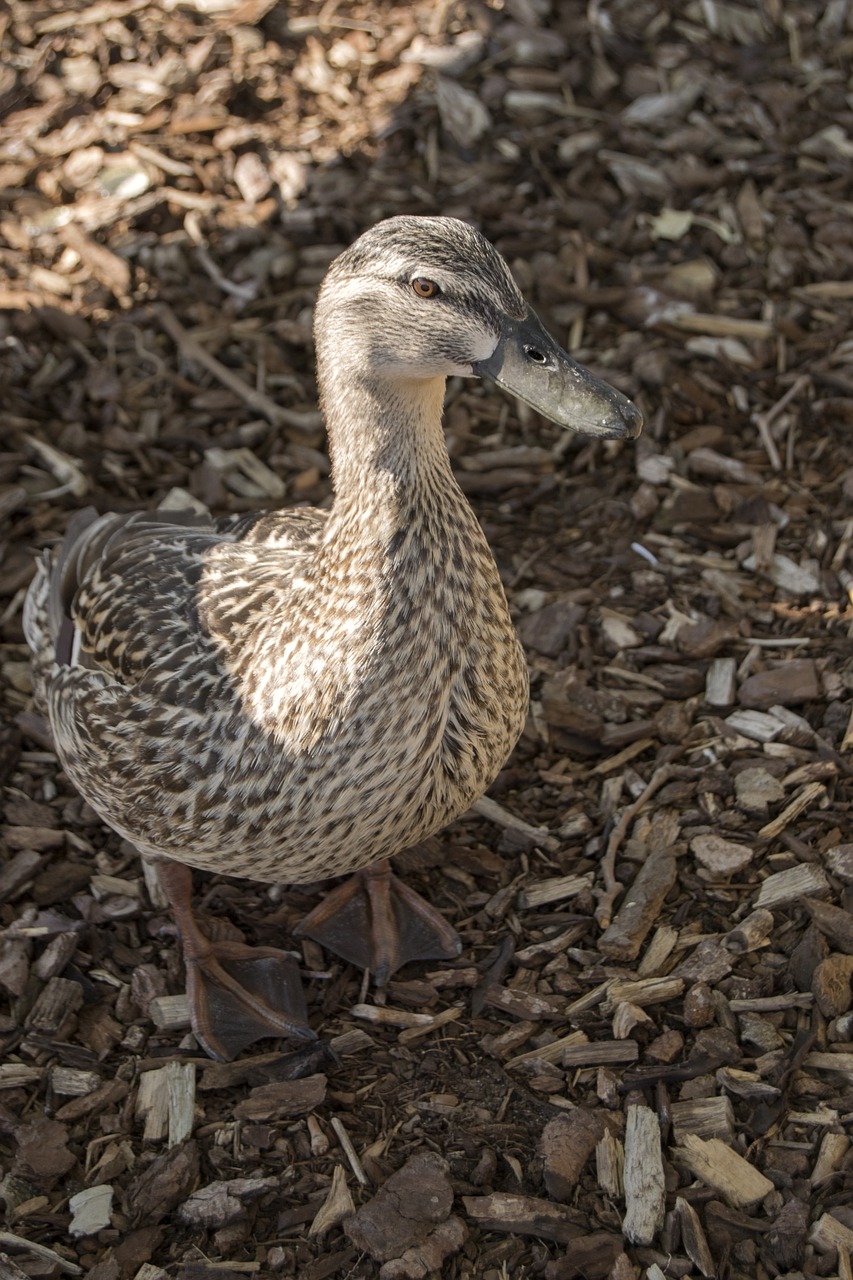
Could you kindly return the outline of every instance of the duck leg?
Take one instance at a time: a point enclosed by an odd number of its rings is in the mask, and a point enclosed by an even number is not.
[[[308,936],[344,959],[373,973],[378,986],[384,985],[392,974],[406,963],[417,960],[455,958],[463,948],[459,936],[439,912],[392,873],[390,861],[384,860],[362,869],[328,894],[320,904],[303,919],[294,931],[295,936]]]
[[[243,1049],[263,1037],[291,1036],[304,1040],[317,1039],[307,1022],[306,1009],[297,967],[286,953],[270,947],[251,947],[237,942],[211,942],[199,929],[191,906],[192,876],[189,867],[172,861],[158,863],[158,873],[179,931],[187,977],[187,991],[193,1032],[206,1053],[219,1061],[230,1061]]]

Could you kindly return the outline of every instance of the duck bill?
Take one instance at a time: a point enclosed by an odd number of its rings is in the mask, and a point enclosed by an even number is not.
[[[473,373],[493,381],[554,422],[571,430],[603,438],[636,438],[643,427],[643,416],[631,401],[576,362],[555,342],[531,309],[522,320],[507,319],[496,348],[491,356],[472,365]]]

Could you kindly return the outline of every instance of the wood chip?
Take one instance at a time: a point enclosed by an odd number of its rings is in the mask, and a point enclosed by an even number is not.
[[[49,1280],[69,1258],[95,1280],[274,1276],[316,1280],[384,1267],[383,1280],[472,1272],[564,1279],[829,1273],[853,1280],[844,1240],[853,1036],[853,849],[849,818],[853,745],[848,639],[853,597],[853,243],[850,232],[849,6],[708,1],[577,6],[522,0],[472,5],[281,5],[267,0],[87,0],[81,5],[17,2],[0,18],[0,381],[0,817],[3,825],[0,1110],[9,1157],[2,1188],[11,1231],[54,1243],[54,1257],[0,1243],[0,1271]],[[649,425],[636,441],[605,442],[565,432],[482,380],[450,379],[444,421],[452,469],[493,547],[531,672],[531,712],[514,754],[477,807],[397,861],[397,873],[453,920],[465,944],[462,961],[421,964],[377,995],[369,979],[312,943],[304,948],[305,995],[322,1045],[210,1064],[189,1034],[179,948],[155,874],[78,796],[35,712],[20,613],[35,557],[54,550],[78,510],[193,510],[240,521],[279,503],[329,511],[333,491],[315,379],[312,309],[329,263],[384,210],[417,216],[440,207],[482,228],[509,261],[526,298],[569,351],[641,403]],[[755,1208],[734,1209],[672,1153],[664,1153],[668,1215],[648,1245],[633,1246],[619,1232],[626,1110],[645,1100],[665,1137],[721,1139],[774,1183]],[[423,1239],[375,1266],[342,1233],[346,1183],[363,1206],[416,1151],[450,1158],[459,1203]],[[204,934],[279,947],[323,889],[193,873]],[[564,1201],[548,1193],[537,1144],[553,1117],[604,1119],[610,1126]],[[497,1205],[495,1230],[462,1210],[461,1194],[541,1197],[559,1238],[517,1232]],[[115,1188],[110,1225],[75,1240],[69,1196],[97,1185]],[[326,1091],[292,1079],[325,1070],[337,1054]],[[357,1001],[391,1014],[350,1016]]]
[[[683,979],[676,977],[653,977],[637,979],[613,979],[608,987],[607,994],[602,1011],[606,1014],[611,1013],[617,1005],[623,1002],[629,1002],[643,1008],[651,1005],[668,1002],[682,994],[685,985]]]
[[[518,895],[517,904],[519,910],[529,910],[573,897],[589,889],[593,881],[592,873],[579,876],[569,875],[543,881],[530,885]]]
[[[327,1197],[315,1216],[309,1228],[309,1236],[323,1235],[329,1230],[339,1225],[355,1211],[354,1203],[346,1181],[346,1176],[342,1165],[335,1164],[332,1181]]]
[[[707,1098],[699,1098],[676,1102],[672,1104],[673,1129],[676,1141],[683,1146],[686,1135],[693,1135],[704,1139],[717,1138],[729,1145],[735,1140],[735,1119],[733,1107],[730,1099],[724,1095]]]
[[[83,1273],[83,1268],[42,1243],[29,1240],[7,1231],[0,1231],[0,1250],[10,1249],[14,1254],[21,1251],[30,1253],[49,1265],[66,1274],[73,1275],[79,1275]]]
[[[742,706],[766,711],[777,704],[788,707],[811,702],[820,697],[820,687],[816,665],[811,659],[791,659],[783,663],[749,677],[742,684],[738,693],[738,699]]]
[[[772,742],[785,730],[785,724],[778,716],[764,712],[751,710],[735,711],[725,719],[725,724],[737,733],[752,740],[760,742]]]
[[[709,872],[715,876],[726,877],[740,873],[749,865],[753,857],[753,850],[749,845],[736,843],[714,834],[705,834],[694,837],[690,843],[690,847],[699,863]]]
[[[112,1209],[113,1189],[111,1185],[99,1185],[83,1189],[69,1199],[69,1207],[72,1217],[68,1230],[73,1237],[91,1236],[110,1226]]]
[[[168,1136],[168,1145],[173,1146],[181,1143],[191,1134],[194,1120],[195,1086],[195,1068],[193,1063],[170,1062],[161,1068],[140,1074],[136,1106],[137,1115],[145,1122],[143,1136],[146,1141],[156,1141]]]
[[[543,1163],[543,1176],[549,1196],[560,1201],[571,1202],[584,1165],[602,1138],[605,1131],[605,1124],[602,1115],[575,1109],[565,1114],[556,1116],[546,1124],[540,1137],[538,1150]]]
[[[398,1043],[405,1045],[416,1043],[426,1036],[443,1027],[460,1019],[464,1010],[460,1007],[452,1007],[441,1011],[432,1017],[429,1023],[421,1024],[405,1029],[398,1035]]]
[[[808,897],[819,898],[829,896],[830,890],[829,882],[823,869],[813,864],[801,864],[768,876],[762,883],[755,903],[756,909],[764,909],[771,910],[790,905]]]
[[[853,1229],[843,1224],[829,1212],[825,1212],[814,1224],[809,1233],[808,1240],[819,1252],[824,1253],[832,1251],[844,1252],[849,1255],[853,1250]]]
[[[279,1119],[302,1115],[314,1110],[324,1101],[327,1083],[326,1076],[318,1073],[301,1079],[278,1081],[253,1088],[246,1099],[234,1106],[234,1114],[237,1118],[252,1121]]]
[[[812,782],[805,787],[785,808],[777,817],[759,830],[759,837],[763,839],[775,839],[798,817],[826,795],[826,788],[821,782]]]
[[[56,1034],[66,1021],[83,1003],[83,989],[79,983],[58,977],[50,979],[36,1000],[26,1019],[26,1025],[29,1030],[48,1035]]]
[[[832,1178],[840,1169],[850,1147],[850,1140],[846,1135],[838,1133],[826,1133],[821,1140],[818,1156],[810,1175],[810,1182],[813,1187],[818,1187]]]
[[[725,1143],[716,1138],[704,1140],[695,1134],[687,1133],[674,1153],[675,1157],[685,1163],[695,1175],[720,1194],[734,1208],[748,1208],[756,1205],[773,1190],[773,1184],[757,1169]]]
[[[188,1029],[191,1024],[189,1004],[185,993],[179,995],[154,997],[149,1003],[148,1014],[155,1026],[160,1030],[171,1031]]]
[[[332,1127],[349,1162],[351,1168],[358,1182],[363,1186],[370,1186],[370,1181],[353,1146],[345,1127],[339,1117],[333,1116],[330,1121]]]
[[[624,1147],[620,1140],[614,1136],[610,1129],[606,1129],[595,1150],[596,1162],[596,1176],[598,1184],[604,1193],[614,1199],[621,1198],[624,1194]]]
[[[646,1106],[632,1105],[628,1107],[624,1146],[624,1166],[625,1212],[622,1227],[624,1236],[633,1244],[649,1245],[663,1224],[665,1203],[665,1185],[662,1159],[660,1125],[654,1112]]]
[[[562,1056],[562,1065],[568,1068],[576,1068],[597,1065],[613,1065],[637,1061],[639,1054],[639,1045],[633,1040],[614,1040],[612,1041],[596,1041],[583,1045],[569,1046],[564,1049]]]
[[[763,944],[769,936],[775,924],[773,913],[765,908],[759,908],[750,913],[741,923],[735,926],[724,936],[723,943],[728,949],[739,954],[754,950]]]
[[[710,662],[706,676],[704,699],[708,705],[715,708],[727,708],[733,706],[736,700],[736,679],[737,663],[735,658],[715,658]]]
[[[463,1196],[463,1204],[467,1215],[483,1229],[504,1234],[530,1235],[567,1244],[578,1234],[572,1212],[563,1206],[536,1197],[503,1192],[498,1192],[481,1197]]]
[[[662,846],[653,850],[643,865],[612,922],[599,939],[599,947],[604,955],[622,961],[635,960],[646,936],[656,920],[664,899],[674,883],[677,875],[676,863],[672,848]]]
[[[691,1260],[703,1276],[711,1277],[716,1274],[715,1262],[698,1214],[691,1204],[682,1197],[676,1197],[675,1212],[678,1218],[684,1248]]]

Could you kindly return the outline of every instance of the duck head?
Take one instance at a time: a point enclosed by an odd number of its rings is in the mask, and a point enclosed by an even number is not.
[[[490,379],[560,426],[603,438],[636,438],[643,425],[642,415],[626,397],[581,366],[552,338],[520,292],[504,259],[475,228],[453,218],[402,216],[382,221],[365,233],[332,263],[319,295],[314,319],[319,371],[340,364],[342,350],[346,350],[348,366],[371,378],[414,380],[473,375]]]

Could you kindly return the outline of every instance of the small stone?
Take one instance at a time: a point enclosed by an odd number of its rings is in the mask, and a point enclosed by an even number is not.
[[[674,1062],[682,1053],[684,1046],[684,1035],[679,1031],[671,1028],[655,1038],[648,1046],[645,1053],[648,1059],[666,1064]]]
[[[759,767],[746,768],[735,776],[734,783],[738,807],[745,812],[758,817],[765,817],[770,805],[781,802],[785,795],[784,786],[766,769]]]
[[[239,156],[235,163],[234,170],[234,180],[243,199],[248,203],[256,203],[269,193],[272,186],[272,180],[263,162],[256,152],[248,151]]]
[[[681,702],[671,701],[665,703],[655,712],[654,719],[655,733],[664,743],[682,743],[690,730],[693,718],[692,704]]]
[[[690,847],[698,862],[708,871],[717,876],[729,877],[744,870],[752,862],[753,852],[751,846],[727,840],[717,835],[708,833],[696,836],[690,842]]]
[[[707,982],[697,982],[686,992],[684,999],[684,1019],[688,1026],[696,1028],[711,1026],[715,1019],[715,1007],[711,988]]]
[[[849,1010],[853,1001],[853,991],[851,991],[851,975],[853,975],[853,956],[832,953],[815,968],[812,980],[812,991],[821,1013],[827,1018],[837,1017]]]

